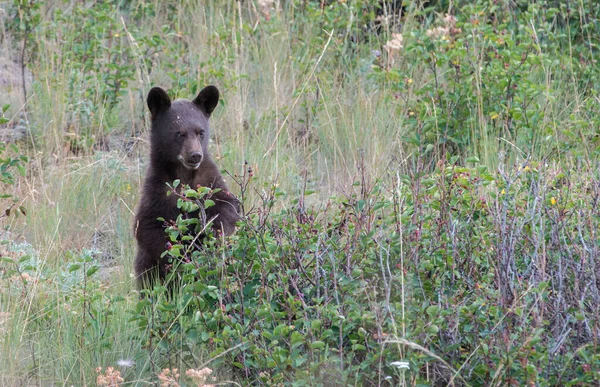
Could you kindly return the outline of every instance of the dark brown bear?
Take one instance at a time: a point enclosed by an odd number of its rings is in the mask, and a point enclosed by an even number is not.
[[[168,221],[176,219],[180,212],[177,207],[177,195],[167,195],[168,185],[177,179],[191,187],[204,186],[222,190],[210,197],[216,204],[206,210],[206,219],[214,218],[213,229],[216,234],[229,235],[233,233],[239,216],[239,204],[236,198],[230,194],[223,178],[208,152],[209,130],[209,118],[219,101],[219,92],[215,86],[206,86],[193,101],[181,99],[172,102],[167,93],[160,87],[153,87],[148,94],[147,102],[151,115],[150,162],[143,188],[142,197],[136,214],[134,230],[137,241],[137,254],[135,258],[135,271],[140,287],[146,286],[157,277],[161,279],[165,279],[167,259],[160,256],[166,249],[167,238],[164,229],[164,223],[156,219],[161,217]]]

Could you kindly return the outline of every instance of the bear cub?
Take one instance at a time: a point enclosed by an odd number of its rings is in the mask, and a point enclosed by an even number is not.
[[[216,204],[206,210],[206,219],[214,218],[212,227],[216,235],[231,235],[239,218],[239,202],[229,191],[219,170],[208,153],[209,129],[209,119],[219,100],[219,90],[214,86],[206,86],[192,102],[181,98],[172,102],[166,91],[159,87],[151,88],[146,101],[151,114],[150,151],[150,163],[143,187],[141,200],[136,213],[134,231],[137,242],[137,253],[134,264],[139,286],[144,287],[156,279],[164,279],[167,273],[168,258],[160,256],[166,249],[167,238],[163,223],[156,218],[162,217],[167,221],[175,220],[180,213],[178,208],[176,195],[167,195],[168,185],[177,179],[193,188],[203,186],[222,190],[210,197]]]

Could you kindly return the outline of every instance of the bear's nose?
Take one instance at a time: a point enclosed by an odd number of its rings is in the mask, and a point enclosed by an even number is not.
[[[201,152],[195,152],[191,154],[188,159],[188,162],[192,164],[199,164],[201,161],[203,156]]]

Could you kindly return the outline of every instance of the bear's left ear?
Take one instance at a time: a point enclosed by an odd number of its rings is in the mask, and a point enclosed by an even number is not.
[[[197,97],[192,101],[201,108],[207,115],[211,115],[215,108],[219,100],[219,92],[217,87],[210,85],[201,90]]]

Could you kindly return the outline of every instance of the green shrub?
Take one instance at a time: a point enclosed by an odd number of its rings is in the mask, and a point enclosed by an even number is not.
[[[220,242],[202,233],[206,226],[201,216],[182,216],[165,229],[172,243],[166,253],[172,260],[176,296],[170,297],[169,285],[157,287],[141,300],[134,315],[149,351],[158,351],[168,364],[180,356],[195,367],[200,364],[195,354],[201,348],[212,365],[246,383],[305,385],[340,383],[344,385],[401,384],[467,383],[471,385],[510,384],[559,385],[566,381],[592,382],[598,375],[600,360],[593,348],[591,331],[562,337],[565,328],[582,330],[586,324],[597,325],[593,291],[565,287],[564,281],[575,276],[575,266],[565,265],[563,254],[568,251],[573,261],[583,260],[582,251],[568,247],[566,240],[580,234],[590,244],[593,226],[577,230],[555,217],[562,211],[581,211],[579,193],[567,198],[552,192],[540,171],[529,166],[494,177],[484,166],[468,167],[442,164],[435,173],[416,180],[403,175],[393,184],[356,182],[356,193],[331,199],[327,205],[312,209],[304,207],[305,192],[290,209],[273,212],[273,203],[283,194],[274,187],[265,191],[264,206],[246,214],[235,235]],[[196,211],[210,204],[210,191],[184,189],[178,203],[184,211]],[[592,225],[599,221],[597,214],[581,213]],[[591,268],[576,275],[592,280]],[[569,321],[561,320],[562,313],[580,316]],[[560,313],[555,309],[561,302],[570,305]]]

